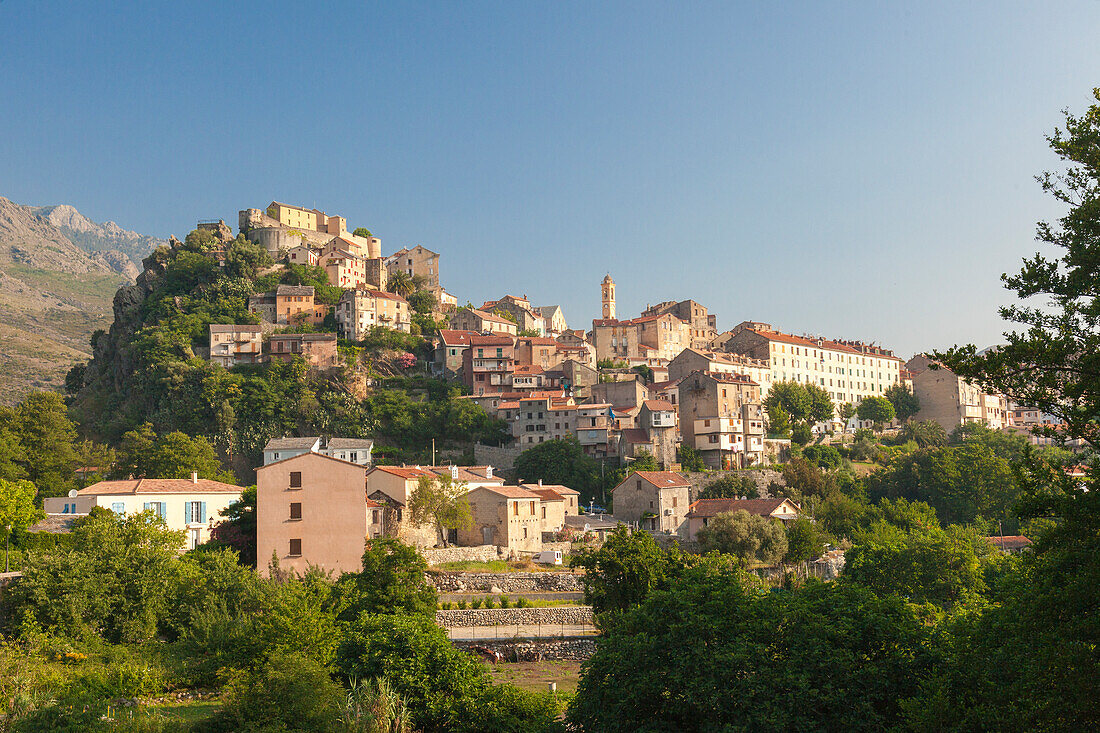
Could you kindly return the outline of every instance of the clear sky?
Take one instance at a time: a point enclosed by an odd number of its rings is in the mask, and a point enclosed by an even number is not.
[[[463,302],[526,293],[537,304],[561,304],[571,325],[586,328],[599,313],[599,280],[609,271],[617,282],[620,317],[662,300],[695,298],[717,313],[722,330],[750,318],[790,331],[878,341],[903,355],[958,342],[994,343],[1003,328],[994,310],[1008,298],[997,278],[1039,247],[1033,240],[1035,221],[1060,213],[1032,178],[1056,163],[1042,136],[1061,122],[1060,109],[1083,110],[1100,78],[1100,3],[819,2],[437,3],[63,2],[0,0],[0,195],[27,204],[71,203],[87,215],[148,234],[184,236],[201,217],[236,222],[237,210],[279,200],[336,212],[382,237],[384,252],[419,243],[440,253],[443,284]]]

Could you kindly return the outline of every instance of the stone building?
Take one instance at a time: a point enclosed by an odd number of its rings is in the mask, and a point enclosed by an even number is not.
[[[1009,425],[1008,401],[1003,395],[986,393],[978,386],[967,381],[945,367],[930,370],[932,360],[924,355],[916,355],[905,366],[912,373],[913,391],[920,404],[920,409],[913,419],[918,421],[933,420],[938,423],[949,433],[961,425],[969,423],[979,423],[994,429],[1001,429]]]
[[[226,368],[240,364],[253,364],[262,362],[262,328],[257,325],[231,325],[211,324],[209,328],[210,336],[210,361]]]
[[[591,335],[591,341],[595,349],[597,360],[627,361],[634,360],[663,359],[667,363],[691,344],[689,325],[674,315],[665,314],[622,321],[611,319],[594,320]]]
[[[557,305],[551,305],[547,306],[540,306],[535,308],[536,313],[542,318],[543,324],[542,331],[546,336],[555,337],[567,331],[568,327],[567,323],[561,308]]]
[[[462,330],[475,331],[481,333],[494,333],[515,336],[518,330],[516,324],[506,319],[479,309],[469,308],[458,309],[451,318],[449,325],[452,330]]]
[[[472,527],[456,531],[458,544],[467,546],[492,545],[518,552],[536,553],[542,549],[542,531],[541,500],[539,495],[517,486],[483,486],[470,490],[467,496],[474,522]]]
[[[440,255],[422,246],[419,245],[415,247],[402,249],[385,258],[385,262],[388,272],[392,273],[398,271],[404,272],[411,277],[420,276],[424,281],[424,288],[437,294],[439,300],[440,278],[439,265]]]
[[[506,295],[499,300],[487,301],[480,307],[481,311],[499,314],[507,313],[514,319],[519,331],[533,331],[544,334],[544,321],[541,313],[536,313],[526,296],[521,297]]]
[[[621,521],[636,523],[641,529],[686,536],[686,516],[689,509],[689,498],[690,482],[678,473],[664,471],[660,472],[636,471],[631,473],[618,485],[612,489],[615,518]]]
[[[514,366],[514,338],[506,335],[470,336],[470,345],[463,355],[462,373],[464,382],[474,395],[482,395],[510,391]]]
[[[310,452],[317,453],[359,465],[368,466],[372,463],[373,440],[368,439],[315,436],[311,437],[292,437],[272,438],[264,447],[264,465]]]
[[[465,351],[470,347],[470,337],[479,335],[479,332],[462,330],[442,329],[433,340],[434,346],[434,356],[432,366],[433,375],[447,379],[455,379],[460,378]]]
[[[694,371],[713,372],[745,375],[760,385],[762,399],[766,396],[771,383],[771,368],[767,361],[739,354],[712,351],[707,349],[690,348],[683,351],[668,363],[668,380],[678,380]]]
[[[554,338],[544,337],[520,337],[516,339],[515,352],[515,359],[516,365],[529,365],[538,366],[545,370],[559,364],[561,360],[558,355],[558,343]]]
[[[695,371],[680,380],[678,387],[679,426],[683,444],[698,451],[702,460],[711,468],[729,469],[749,466],[763,461],[765,426],[759,385],[743,375]]]
[[[856,341],[838,341],[815,337],[802,337],[776,331],[768,324],[744,322],[717,340],[723,350],[765,361],[770,365],[771,381],[794,381],[804,384],[814,384],[826,390],[838,408],[846,402],[855,405],[870,396],[881,396],[892,386],[900,382],[901,360],[886,349]]]
[[[248,310],[258,315],[265,321],[279,325],[294,325],[303,324],[320,325],[330,310],[330,306],[315,301],[315,290],[313,286],[300,286],[279,284],[274,291],[249,296]]]
[[[336,335],[329,333],[307,333],[303,334],[277,334],[270,336],[268,358],[289,362],[295,356],[301,356],[312,367],[318,369],[327,369],[338,365],[339,361]]]
[[[361,287],[357,287],[344,292],[337,306],[335,316],[345,339],[356,341],[364,340],[374,326],[381,326],[407,333],[411,332],[411,313],[407,300],[393,293]]]
[[[690,347],[698,349],[707,349],[709,343],[717,334],[716,317],[708,312],[705,306],[692,300],[678,301],[669,301],[650,306],[642,312],[641,317],[671,314],[690,325]]]
[[[698,500],[692,504],[688,513],[687,540],[696,540],[698,531],[709,524],[719,514],[745,511],[750,514],[787,522],[796,519],[800,512],[798,505],[786,498],[748,499],[725,498]]]

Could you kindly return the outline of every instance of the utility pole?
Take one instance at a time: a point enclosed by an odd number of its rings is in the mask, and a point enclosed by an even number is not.
[[[10,524],[5,527],[6,531],[5,540],[5,573],[10,572],[9,564],[10,542],[10,534],[12,527]]]
[[[431,465],[434,466],[436,465],[435,460],[436,453],[435,444],[435,439],[433,436],[432,441],[432,460]]]

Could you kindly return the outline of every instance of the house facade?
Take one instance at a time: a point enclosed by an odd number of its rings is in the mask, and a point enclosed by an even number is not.
[[[692,504],[687,515],[688,522],[687,539],[694,541],[699,530],[708,525],[711,520],[720,514],[745,511],[751,514],[787,522],[794,520],[800,513],[799,506],[787,498],[770,498],[768,499],[720,499],[698,500]]]
[[[456,311],[450,320],[449,326],[453,330],[461,330],[474,331],[480,333],[491,333],[515,336],[518,331],[516,324],[497,315],[476,308],[464,308]]]
[[[499,393],[510,390],[514,368],[514,338],[504,335],[470,336],[470,345],[463,355],[462,375],[464,382],[473,395],[481,395]]]
[[[457,530],[457,539],[459,544],[468,546],[493,545],[517,552],[539,552],[542,547],[541,499],[538,495],[519,486],[482,486],[472,489],[467,495],[473,518],[473,527]]]
[[[709,467],[723,469],[746,467],[763,461],[765,431],[763,405],[760,401],[760,386],[744,375],[695,371],[682,378],[678,385],[678,398],[679,426],[683,444],[698,451],[701,458]]]
[[[339,361],[336,335],[327,333],[307,333],[303,334],[275,334],[269,338],[269,358],[290,362],[294,356],[301,356],[312,368],[325,369],[338,365]]]
[[[393,293],[361,287],[357,287],[343,292],[336,309],[336,320],[346,340],[362,341],[374,326],[382,326],[407,333],[411,332],[411,312],[407,301],[402,297]]]
[[[43,498],[43,509],[47,514],[87,515],[94,506],[107,509],[121,515],[130,515],[150,510],[163,520],[169,529],[185,531],[185,545],[180,549],[192,549],[209,540],[212,528],[221,521],[221,513],[231,504],[240,500],[243,489],[237,486],[207,479],[200,479],[194,473],[190,479],[135,479],[99,482],[77,491],[75,496]]]
[[[264,446],[264,465],[310,452],[317,453],[359,465],[368,466],[372,463],[373,440],[367,439],[332,437],[293,437],[273,438]]]
[[[618,485],[612,489],[616,520],[636,523],[641,529],[682,535],[686,530],[686,517],[689,507],[689,497],[690,483],[679,473],[636,471],[631,473]]]
[[[227,368],[241,364],[253,364],[262,362],[262,328],[257,325],[231,325],[211,324],[209,328],[210,348],[210,361]]]

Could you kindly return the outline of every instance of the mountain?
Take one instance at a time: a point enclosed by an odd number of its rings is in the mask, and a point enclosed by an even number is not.
[[[22,206],[0,196],[0,403],[11,404],[32,389],[59,389],[70,366],[90,357],[90,341],[93,331],[111,326],[112,299],[119,286],[130,283],[141,269],[135,263],[165,241],[123,229],[113,222],[98,225],[69,205],[44,207]]]

